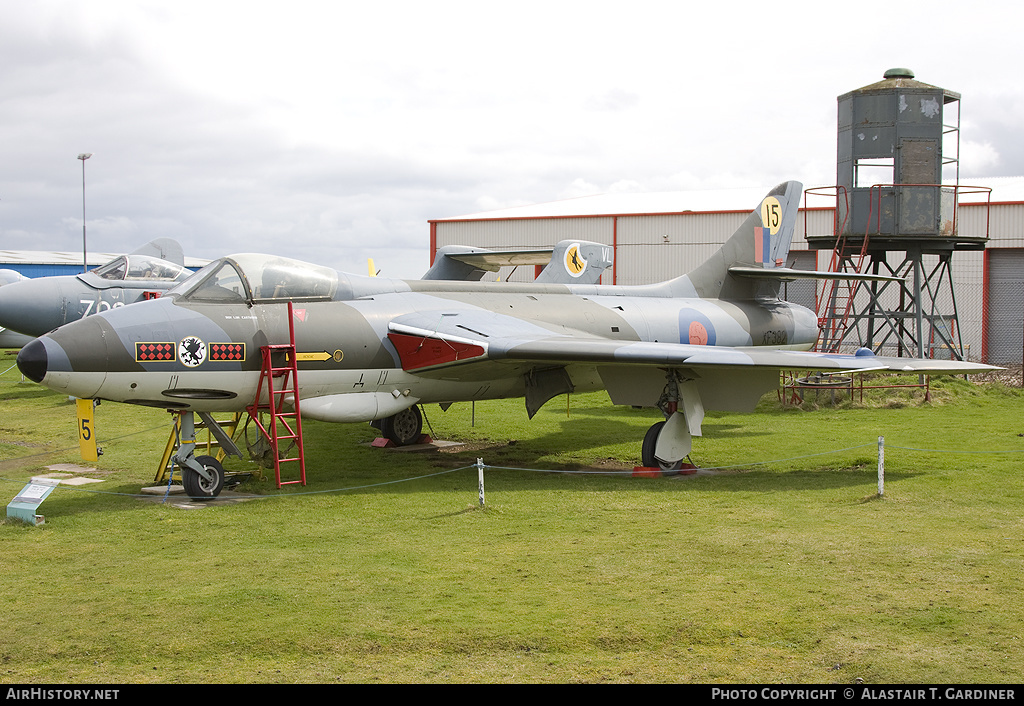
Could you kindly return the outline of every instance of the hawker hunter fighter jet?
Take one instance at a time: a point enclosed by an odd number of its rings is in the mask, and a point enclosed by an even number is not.
[[[189,277],[193,273],[183,266],[184,259],[180,245],[174,240],[161,237],[127,255],[118,256],[105,264],[82,274],[24,279],[0,287],[0,326],[32,337],[41,335],[69,322],[100,312],[158,296]]]
[[[380,422],[385,433],[399,444],[417,441],[422,423],[418,405],[523,396],[530,416],[556,394],[606,389],[614,404],[660,408],[666,418],[649,429],[640,449],[643,465],[671,469],[684,463],[707,410],[751,411],[764,393],[777,388],[780,370],[823,371],[883,370],[919,373],[970,373],[991,368],[962,362],[877,357],[868,351],[849,356],[809,352],[819,335],[815,312],[779,299],[780,281],[837,275],[785,269],[802,185],[789,181],[770,191],[717,253],[690,273],[659,284],[633,286],[392,279],[358,276],[277,256],[241,254],[216,260],[159,299],[103,312],[65,326],[24,346],[17,360],[23,375],[65,394],[199,413],[241,411],[254,404],[261,388],[261,350],[270,345],[289,345],[293,327],[299,397],[284,400],[299,407],[301,417],[334,422]],[[199,462],[186,444],[175,456],[190,495],[216,496],[223,482],[223,469],[207,461]]]

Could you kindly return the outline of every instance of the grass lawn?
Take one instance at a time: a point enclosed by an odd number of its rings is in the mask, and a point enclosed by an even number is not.
[[[103,402],[96,412],[103,455],[88,476],[104,482],[54,491],[38,510],[48,521],[38,528],[8,520],[0,526],[1,678],[5,683],[408,682],[713,682],[1020,683],[1024,678],[1021,644],[1023,618],[1024,396],[1019,388],[934,379],[929,404],[906,392],[873,392],[863,404],[783,406],[772,393],[753,415],[709,414],[692,459],[717,472],[685,477],[633,478],[641,438],[658,413],[613,407],[603,393],[555,399],[529,421],[520,400],[426,408],[435,438],[466,442],[455,452],[420,454],[370,449],[370,426],[305,423],[308,485],[277,490],[271,480],[251,479],[237,488],[252,501],[189,510],[138,495],[152,480],[171,426],[165,412]],[[0,486],[10,501],[32,475],[78,459],[74,403],[19,378],[10,354],[0,361]],[[877,436],[886,437],[886,494],[876,496]],[[478,506],[476,459],[486,462],[486,507]],[[252,463],[230,460],[228,469],[254,470]]]

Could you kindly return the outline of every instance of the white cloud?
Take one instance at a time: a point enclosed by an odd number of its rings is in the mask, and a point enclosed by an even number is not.
[[[998,151],[990,142],[978,142],[970,140],[963,140],[960,145],[960,157],[961,169],[967,173],[976,175],[991,174],[1000,166],[1001,159]]]
[[[376,256],[385,272],[418,277],[427,266],[428,219],[606,192],[680,190],[770,185],[793,177],[813,186],[834,182],[836,95],[876,81],[890,66],[911,65],[920,79],[961,93],[972,123],[963,127],[962,164],[1024,174],[1024,149],[1017,147],[1016,107],[1024,103],[1024,90],[1010,75],[1013,28],[964,15],[957,29],[962,45],[972,47],[972,62],[954,61],[943,44],[925,40],[944,29],[943,13],[956,6],[939,3],[933,15],[915,17],[915,30],[893,54],[893,39],[868,20],[845,19],[842,26],[870,60],[853,60],[835,50],[833,21],[814,4],[796,3],[768,22],[759,3],[735,3],[721,9],[652,3],[521,2],[487,7],[467,2],[318,2],[111,0],[102,3],[39,0],[12,4],[0,29],[0,144],[0,235],[2,246],[76,250],[80,233],[82,150],[95,153],[87,165],[89,235],[98,250],[129,250],[156,236],[178,238],[188,256],[209,257],[261,248],[363,272],[369,250],[383,244],[388,257]],[[1015,7],[999,2],[988,15]]]
[[[581,178],[577,178],[559,192],[557,199],[564,199],[575,198],[603,193],[604,189]]]

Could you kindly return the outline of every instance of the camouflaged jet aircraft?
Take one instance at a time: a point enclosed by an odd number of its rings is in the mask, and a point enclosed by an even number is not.
[[[399,445],[418,441],[423,423],[417,405],[524,396],[529,416],[557,394],[606,389],[614,404],[660,408],[666,418],[649,428],[641,447],[643,465],[677,469],[688,455],[706,410],[752,411],[763,394],[777,388],[780,370],[823,371],[884,370],[919,373],[970,373],[992,368],[960,362],[810,352],[819,334],[815,312],[779,299],[781,281],[802,277],[837,277],[834,273],[801,272],[782,267],[789,249],[802,186],[789,181],[773,189],[717,253],[690,273],[659,284],[633,286],[419,280],[407,281],[345,274],[325,267],[269,255],[241,254],[216,260],[159,299],[103,312],[67,325],[23,347],[17,364],[26,377],[66,394],[183,411],[183,430],[191,428],[191,413],[241,411],[254,403],[260,383],[262,347],[290,343],[290,323],[294,330],[299,398],[284,401],[299,408],[301,417],[334,422],[379,422],[384,433]],[[187,492],[194,497],[214,497],[223,485],[223,469],[210,457],[195,457],[194,444],[183,443],[175,455]]]
[[[158,238],[127,255],[121,255],[94,269],[77,275],[53,276],[23,279],[0,287],[0,326],[34,338],[67,323],[97,313],[161,295],[165,291],[187,279],[193,273],[185,268],[182,249],[176,241],[166,238]]]

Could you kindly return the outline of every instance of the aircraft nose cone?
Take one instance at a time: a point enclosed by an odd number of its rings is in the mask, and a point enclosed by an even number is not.
[[[39,384],[47,373],[47,355],[45,346],[40,339],[34,339],[21,349],[17,357],[16,364],[24,376]]]
[[[66,306],[63,287],[62,277],[42,277],[37,279],[28,279],[8,284],[0,287],[0,326],[31,336],[40,336],[64,323]]]

